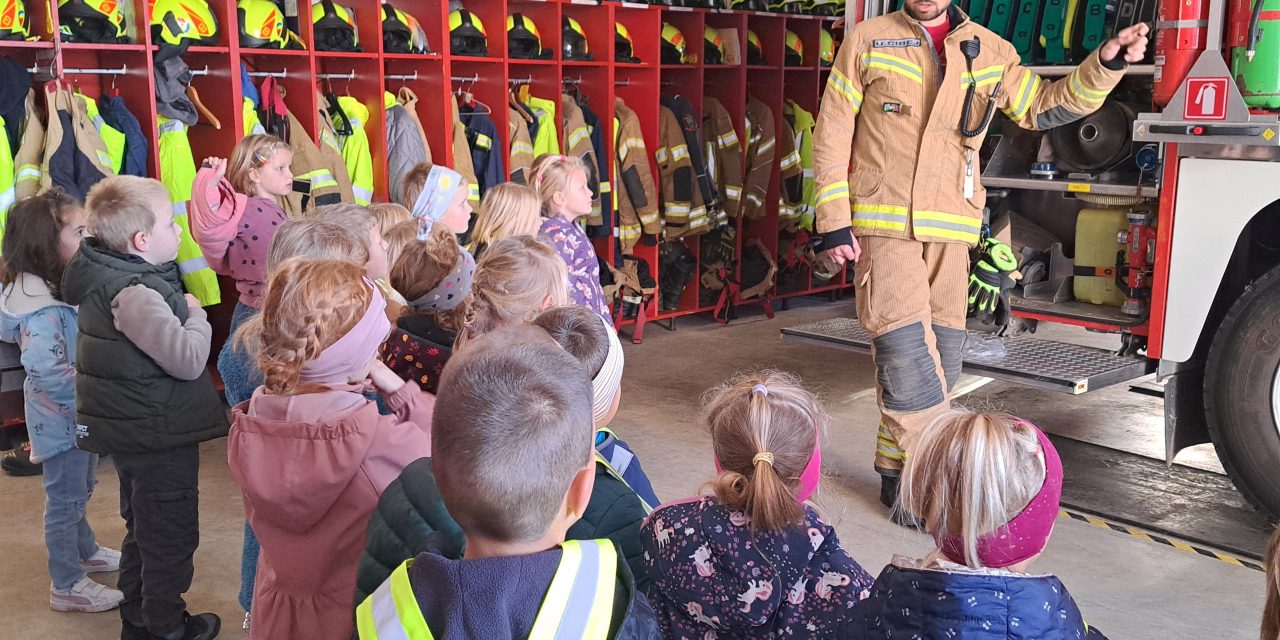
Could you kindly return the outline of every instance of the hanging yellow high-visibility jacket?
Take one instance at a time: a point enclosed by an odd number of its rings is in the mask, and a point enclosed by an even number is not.
[[[799,229],[799,220],[803,207],[803,177],[800,152],[796,145],[797,137],[790,123],[785,118],[777,132],[777,145],[779,153],[780,184],[778,205],[780,230],[793,233]]]
[[[530,95],[525,103],[533,112],[538,122],[537,130],[533,140],[533,151],[535,159],[545,153],[561,154],[561,145],[556,133],[559,128],[559,124],[556,115],[557,106],[556,102]]]
[[[248,98],[243,99],[242,111],[244,123],[244,136],[265,134],[266,130],[261,123],[255,106],[252,100]]]
[[[3,234],[3,223],[7,221],[7,212],[15,200],[15,180],[16,174],[14,166],[14,159],[7,135],[0,135],[0,234]],[[0,131],[5,125],[5,119],[0,115]]]
[[[160,180],[169,192],[175,220],[181,228],[178,252],[176,260],[180,271],[185,289],[199,300],[202,306],[217,305],[221,300],[216,273],[210,268],[190,231],[187,208],[196,174],[196,166],[187,131],[187,124],[158,115],[157,120],[159,132],[159,162]]]
[[[814,167],[814,140],[813,133],[816,122],[813,114],[791,100],[787,100],[784,106],[784,117],[792,124],[793,132],[798,141],[796,147],[799,152],[803,179],[801,209],[797,213],[798,228],[812,232],[816,209],[816,187]]]
[[[100,115],[97,100],[78,92],[74,94],[84,102],[88,116],[94,125],[103,141],[107,152],[111,159],[111,168],[118,176],[121,172],[123,167],[125,146],[126,141],[124,133],[106,124]]]
[[[43,157],[45,140],[45,125],[38,115],[36,107],[36,94],[34,90],[29,90],[27,95],[26,112],[20,144],[15,156],[15,201],[38,193],[41,186],[41,162]]]
[[[346,116],[346,124],[352,133],[340,137],[342,145],[341,154],[351,180],[354,200],[359,205],[369,205],[373,198],[374,192],[372,159],[366,127],[369,119],[369,111],[362,102],[350,96],[338,96],[339,113],[332,113],[331,116],[341,119],[342,114]]]

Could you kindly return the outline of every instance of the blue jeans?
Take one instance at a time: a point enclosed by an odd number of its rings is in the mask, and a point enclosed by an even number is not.
[[[43,483],[46,494],[44,521],[45,541],[49,557],[48,564],[53,588],[68,589],[86,575],[80,563],[90,558],[99,550],[94,533],[86,519],[86,506],[97,482],[95,473],[99,455],[72,448],[43,461]]]

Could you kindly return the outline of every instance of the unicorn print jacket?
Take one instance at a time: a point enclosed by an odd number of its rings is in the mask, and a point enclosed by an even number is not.
[[[640,535],[647,571],[652,580],[648,593],[666,639],[707,640],[737,638],[830,638],[845,625],[855,603],[868,595],[873,579],[843,550],[833,528],[820,520],[812,507],[805,506],[805,523],[782,531],[752,531],[747,515],[727,509],[712,496],[704,496],[661,506],[650,514],[642,526]]]

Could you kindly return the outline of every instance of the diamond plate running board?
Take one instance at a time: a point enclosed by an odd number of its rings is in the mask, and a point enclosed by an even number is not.
[[[1080,394],[1140,378],[1154,371],[1155,363],[1145,358],[1121,356],[1104,349],[1039,339],[1024,335],[1002,339],[1006,352],[1003,356],[964,353],[964,372],[1072,394]],[[869,335],[854,318],[833,318],[781,329],[784,339],[812,342],[869,354],[871,342]]]

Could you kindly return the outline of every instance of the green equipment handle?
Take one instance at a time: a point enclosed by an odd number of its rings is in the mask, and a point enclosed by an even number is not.
[[[1014,0],[992,0],[992,5],[990,9],[990,17],[988,21],[987,27],[992,31],[1002,38],[1009,39],[1009,29],[1013,12]]]
[[[1045,0],[1040,30],[1039,42],[1043,50],[1043,57],[1046,64],[1065,64],[1067,60],[1067,51],[1065,47],[1063,35],[1064,21],[1066,16],[1067,0]]]
[[[971,0],[970,5],[970,10],[968,14],[973,22],[977,24],[981,24],[985,26],[987,18],[987,12],[988,0]]]
[[[1084,0],[1083,9],[1081,13],[1081,25],[1076,42],[1076,58],[1081,59],[1096,49],[1104,43],[1106,38],[1106,8],[1107,0]]]
[[[1012,35],[1010,39],[1020,57],[1022,64],[1030,64],[1032,60],[1032,52],[1038,16],[1041,0],[1020,0],[1018,7]]]

